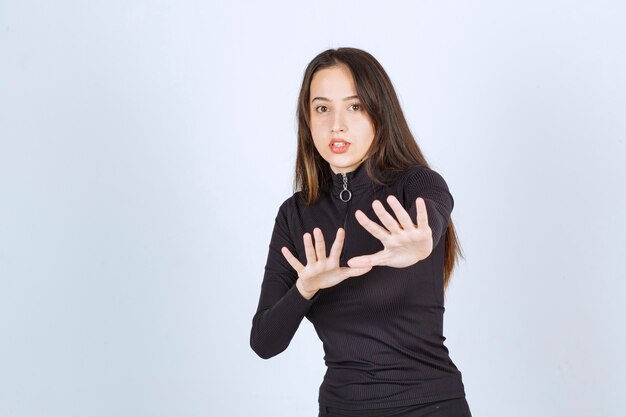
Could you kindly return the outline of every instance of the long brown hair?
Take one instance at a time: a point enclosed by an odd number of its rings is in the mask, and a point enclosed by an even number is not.
[[[375,127],[375,136],[364,163],[367,174],[375,183],[384,184],[384,180],[376,176],[374,166],[381,172],[400,172],[412,166],[418,165],[430,168],[411,132],[404,116],[394,88],[389,77],[379,62],[368,52],[356,48],[342,47],[335,49],[329,49],[318,54],[306,67],[297,105],[298,133],[298,140],[294,182],[294,191],[302,191],[301,196],[308,205],[314,203],[320,195],[332,182],[330,170],[327,163],[316,150],[310,130],[310,86],[313,75],[321,69],[344,64],[350,69],[362,107],[368,113]],[[459,256],[463,255],[452,220],[450,217],[446,234],[444,262],[444,289],[448,287],[449,280]]]

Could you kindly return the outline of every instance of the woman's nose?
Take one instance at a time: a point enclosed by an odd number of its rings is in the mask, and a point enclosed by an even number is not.
[[[345,119],[342,113],[343,112],[335,112],[334,119],[333,118],[332,132],[338,132],[345,131],[346,127],[345,124]]]

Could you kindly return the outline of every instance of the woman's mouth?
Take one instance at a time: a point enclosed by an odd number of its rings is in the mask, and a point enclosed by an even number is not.
[[[342,140],[332,140],[329,146],[331,151],[338,154],[346,152],[350,145],[350,143]]]

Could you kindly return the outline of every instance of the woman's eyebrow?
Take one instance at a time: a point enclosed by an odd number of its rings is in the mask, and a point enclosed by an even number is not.
[[[311,102],[312,102],[316,100],[329,101],[331,100],[325,97],[316,97],[311,100]],[[353,96],[346,97],[342,100],[344,101],[356,98],[358,98],[358,95],[351,95]]]

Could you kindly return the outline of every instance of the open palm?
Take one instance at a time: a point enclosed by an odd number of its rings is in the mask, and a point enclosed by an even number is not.
[[[321,229],[316,227],[313,232],[315,239],[315,246],[310,233],[305,233],[303,237],[307,264],[303,265],[289,250],[287,247],[282,247],[281,252],[291,266],[296,270],[298,277],[296,284],[301,293],[310,299],[318,290],[334,286],[350,277],[359,276],[368,272],[372,268],[368,266],[360,267],[339,267],[339,261],[345,237],[345,232],[342,227],[337,230],[336,238],[331,248],[329,257],[326,253],[325,241]]]
[[[421,197],[416,198],[417,225],[415,225],[407,212],[395,196],[391,195],[386,199],[399,221],[396,221],[379,200],[375,200],[372,205],[375,212],[381,221],[384,227],[371,220],[360,210],[355,211],[355,215],[360,224],[375,237],[382,242],[384,249],[376,253],[352,258],[347,262],[350,267],[364,267],[380,265],[401,268],[409,266],[429,256],[433,248],[432,232],[429,226],[425,202]]]

